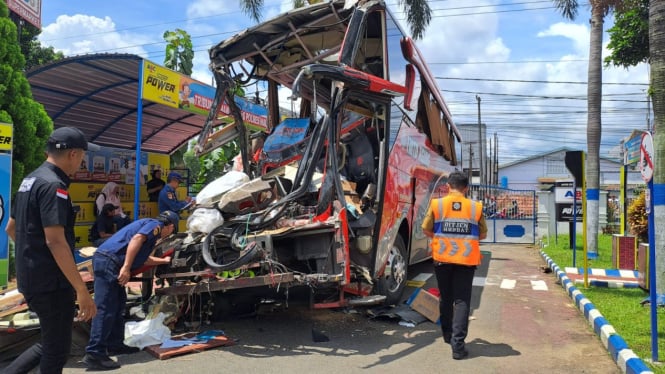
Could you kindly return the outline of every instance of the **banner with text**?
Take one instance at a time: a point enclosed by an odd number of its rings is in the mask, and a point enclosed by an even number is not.
[[[184,75],[161,66],[144,59],[143,86],[143,98],[167,106],[184,110],[188,112],[207,116],[212,104],[215,94],[215,88]],[[239,97],[235,97],[236,104],[240,107],[243,120],[247,126],[253,126],[259,130],[267,130],[267,108],[250,102]],[[228,104],[224,101],[220,107],[220,115],[227,116],[230,112]]]
[[[11,191],[12,151],[13,125],[4,123],[0,123],[0,225],[3,229],[0,232],[0,287],[8,285],[9,265],[9,239],[4,229],[7,225],[10,213]]]

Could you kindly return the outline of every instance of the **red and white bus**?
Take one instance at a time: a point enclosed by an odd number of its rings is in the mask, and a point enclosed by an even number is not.
[[[313,307],[320,308],[373,302],[398,303],[407,280],[408,265],[431,258],[431,252],[420,226],[431,196],[444,194],[446,176],[456,168],[455,145],[461,140],[434,79],[414,43],[404,33],[383,1],[370,1],[345,9],[343,0],[293,10],[229,38],[210,49],[211,66],[218,86],[211,114],[224,102],[229,103],[236,122],[223,128],[216,115],[210,115],[198,142],[202,149],[221,134],[236,138],[241,149],[243,172],[231,172],[202,189],[188,222],[188,232],[179,236],[171,269],[161,269],[159,277],[186,280],[156,291],[165,294],[238,290],[245,292],[254,287],[269,288],[279,292],[294,286],[310,286]],[[268,132],[256,131],[244,125],[232,95],[238,83],[267,89]],[[288,88],[299,103],[296,118],[280,118],[279,89]]]

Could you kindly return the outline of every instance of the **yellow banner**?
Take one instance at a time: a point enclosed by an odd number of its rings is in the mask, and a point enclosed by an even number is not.
[[[143,98],[157,103],[169,106],[174,108],[178,108],[180,79],[180,74],[158,65],[147,60],[144,60],[143,83]]]
[[[13,142],[13,125],[5,123],[0,123],[0,150],[5,151],[11,151]]]

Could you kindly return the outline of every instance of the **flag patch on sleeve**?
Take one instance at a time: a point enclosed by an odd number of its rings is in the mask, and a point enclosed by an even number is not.
[[[56,196],[63,199],[68,199],[68,191],[63,189],[57,189],[56,192]]]

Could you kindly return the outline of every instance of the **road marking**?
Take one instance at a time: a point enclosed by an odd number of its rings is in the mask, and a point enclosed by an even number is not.
[[[531,283],[532,289],[538,291],[547,291],[548,289],[547,284],[544,282],[546,281],[539,280],[535,280],[537,281],[532,280]]]
[[[516,280],[508,279],[503,279],[501,283],[500,288],[505,289],[514,289],[516,284]]]
[[[487,280],[486,277],[475,277],[474,276],[472,285],[474,286],[483,287],[487,284],[489,284],[485,281]]]

